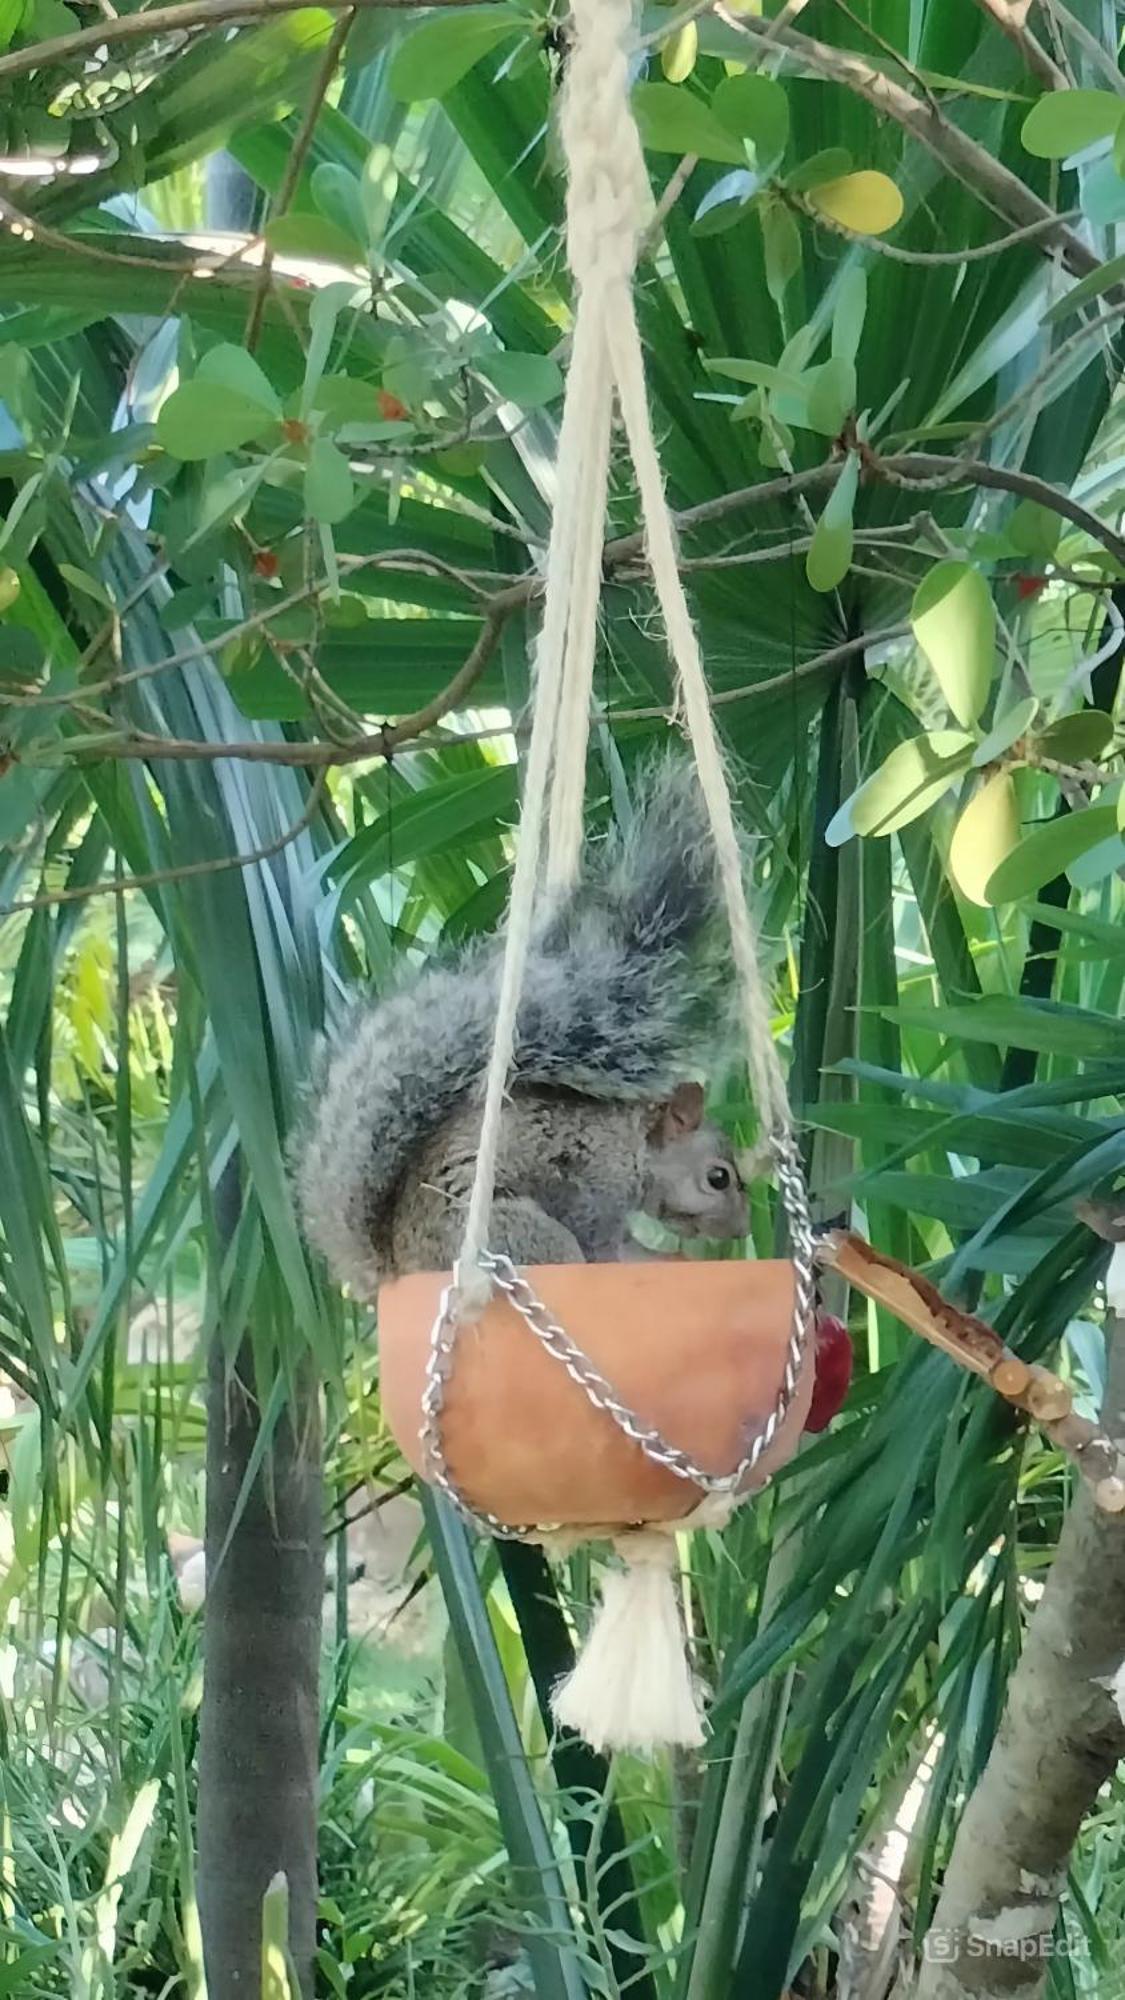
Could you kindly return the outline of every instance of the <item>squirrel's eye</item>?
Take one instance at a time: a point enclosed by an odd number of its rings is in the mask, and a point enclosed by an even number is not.
[[[729,1189],[731,1182],[731,1171],[725,1166],[717,1164],[709,1169],[707,1175],[707,1183],[713,1190],[722,1191]]]

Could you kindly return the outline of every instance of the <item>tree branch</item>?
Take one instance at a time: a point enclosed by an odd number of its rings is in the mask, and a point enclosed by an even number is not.
[[[1033,2000],[1045,1987],[1068,1858],[1082,1821],[1125,1751],[1125,1726],[1103,1681],[1115,1674],[1125,1656],[1125,1522],[1098,1510],[1084,1488],[1074,1500],[1018,1665],[1009,1681],[1004,1716],[985,1771],[962,1816],[931,1928],[915,2000]],[[1107,1328],[1111,1363],[1102,1424],[1115,1437],[1125,1426],[1125,1320],[1112,1315]]]
[[[313,141],[319,116],[356,16],[354,4],[335,23],[310,93],[301,124],[291,147],[270,219],[278,220],[287,214],[296,191],[302,169]],[[247,322],[244,344],[248,353],[253,354],[257,346],[272,278],[273,250],[263,236],[262,254]]]
[[[309,0],[177,0],[171,4],[100,20],[89,27],[47,39],[0,57],[0,78],[23,75],[117,43],[224,25],[239,25],[306,8]],[[346,0],[347,9],[366,7],[405,9],[418,7],[418,0]],[[457,7],[477,4],[477,0],[426,0],[427,6]],[[345,0],[324,0],[328,10],[341,7]]]
[[[777,29],[743,15],[729,21],[741,35],[757,41],[768,39],[800,60],[814,73],[848,87],[883,117],[889,117],[934,154],[946,169],[1015,227],[1041,222],[1048,226],[1054,211],[997,159],[945,118],[939,107],[919,98],[854,53],[834,47],[792,29]],[[1098,256],[1056,216],[1057,228],[1046,230],[1044,246],[1060,252],[1066,269],[1081,276],[1100,266]]]
[[[978,7],[989,16],[1016,47],[1025,66],[1049,90],[1068,88],[1068,80],[1025,23],[1029,8],[1029,0],[977,0]]]

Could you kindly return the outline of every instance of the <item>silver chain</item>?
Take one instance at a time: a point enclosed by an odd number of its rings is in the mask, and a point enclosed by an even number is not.
[[[594,1408],[604,1411],[650,1461],[711,1494],[734,1493],[771,1444],[791,1404],[801,1374],[811,1324],[815,1293],[814,1239],[803,1172],[793,1134],[787,1130],[771,1137],[770,1146],[788,1226],[795,1277],[794,1311],[781,1387],[775,1406],[733,1472],[713,1475],[643,1422],[559,1324],[508,1257],[484,1250],[479,1264],[513,1306],[550,1357],[560,1363]],[[449,1470],[441,1435],[446,1386],[452,1373],[460,1324],[457,1278],[444,1288],[431,1335],[422,1402],[423,1421],[420,1436],[428,1476],[463,1515],[497,1536],[518,1539],[546,1523],[512,1526],[485,1510],[474,1509],[463,1497]]]

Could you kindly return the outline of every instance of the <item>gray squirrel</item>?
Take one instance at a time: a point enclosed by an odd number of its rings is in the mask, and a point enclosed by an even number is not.
[[[723,1133],[703,1121],[704,1091],[689,1074],[718,1010],[723,970],[708,947],[720,908],[717,872],[694,770],[682,760],[666,757],[649,772],[631,828],[599,842],[577,886],[539,920],[531,944],[519,1012],[516,1052],[501,1136],[488,1247],[520,1264],[607,1261],[647,1254],[629,1243],[629,1217],[642,1212],[681,1237],[740,1238],[749,1226],[745,1192],[734,1152]],[[321,1056],[307,1118],[293,1149],[297,1194],[307,1236],[356,1296],[371,1298],[380,1282],[412,1271],[451,1269],[460,1249],[478,1144],[482,1081],[490,1053],[503,945],[495,935],[442,963],[434,959],[385,997],[358,1010]]]

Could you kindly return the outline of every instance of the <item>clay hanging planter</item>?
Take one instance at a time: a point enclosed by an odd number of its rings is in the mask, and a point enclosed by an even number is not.
[[[676,1262],[538,1266],[526,1272],[534,1291],[640,1421],[716,1476],[732,1471],[777,1404],[793,1322],[795,1277],[789,1262]],[[690,1513],[704,1496],[701,1488],[652,1461],[543,1348],[508,1300],[498,1295],[477,1322],[462,1327],[444,1399],[442,1434],[446,1463],[457,1489],[474,1509],[509,1522],[568,1526],[668,1522]],[[427,1475],[419,1433],[431,1330],[449,1274],[417,1273],[384,1285],[379,1292],[380,1390],[384,1412],[403,1454],[416,1472]],[[811,1342],[798,1390],[775,1439],[743,1484],[752,1491],[794,1453],[810,1405],[813,1373]]]

